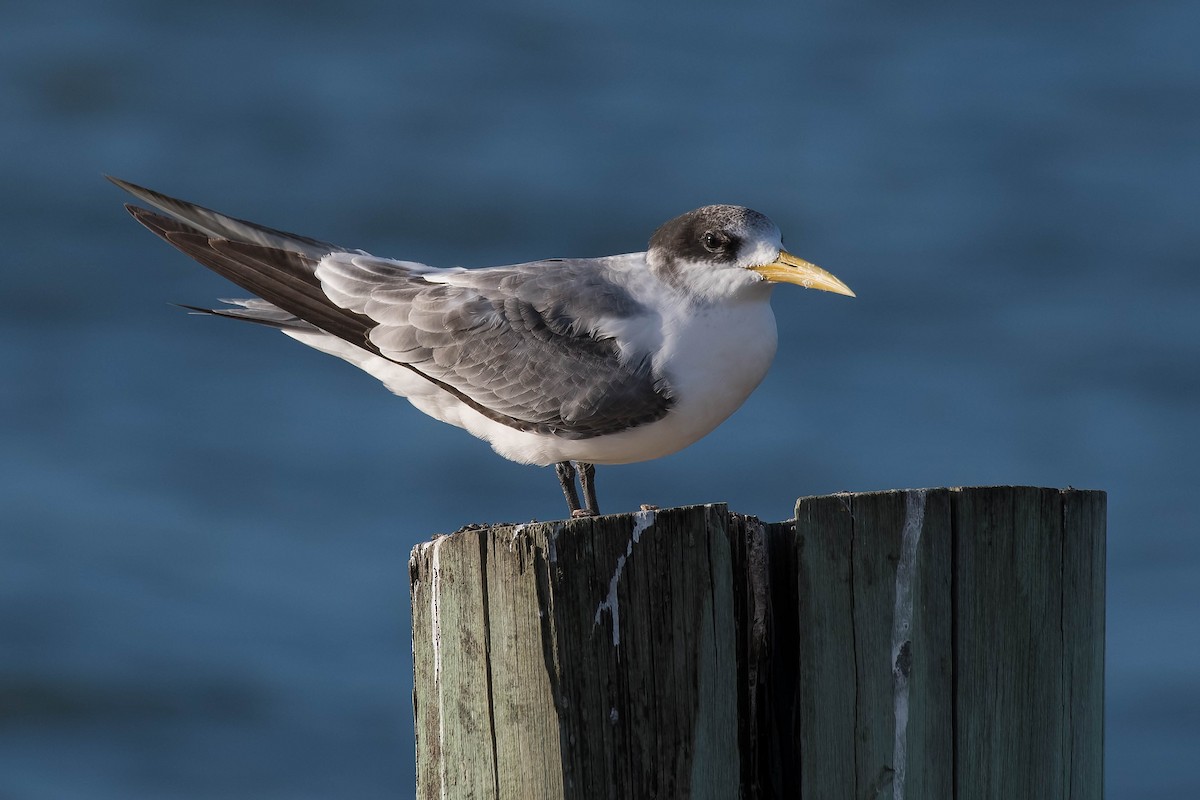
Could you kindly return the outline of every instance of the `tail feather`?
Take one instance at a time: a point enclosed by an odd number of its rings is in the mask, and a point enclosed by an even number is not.
[[[196,314],[216,316],[245,321],[283,330],[318,332],[317,328],[278,307],[257,298],[223,299],[219,300],[230,307],[209,308],[184,304],[176,305]]]

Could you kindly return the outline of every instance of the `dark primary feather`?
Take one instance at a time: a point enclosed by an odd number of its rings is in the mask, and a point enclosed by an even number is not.
[[[127,205],[132,215],[167,242],[263,300],[235,300],[234,308],[203,311],[285,328],[313,326],[408,368],[439,386],[489,418],[517,429],[581,440],[623,430],[662,418],[674,403],[669,386],[653,372],[648,352],[622,362],[616,341],[600,336],[585,320],[626,316],[643,311],[625,292],[602,278],[587,261],[561,260],[469,271],[471,286],[452,286],[426,280],[418,269],[228,217],[139,187],[135,193],[173,216]],[[320,279],[316,273],[318,263],[325,260]]]
[[[104,176],[112,183],[198,232],[217,238],[249,243],[298,252],[317,259],[331,252],[348,252],[347,248],[296,234],[289,233],[251,222],[231,217],[192,203],[176,199],[147,188],[110,176]]]
[[[127,209],[138,221],[183,252],[237,285],[321,329],[353,343],[372,350],[366,335],[375,322],[369,318],[335,306],[322,291],[313,271],[317,261],[299,253],[213,238],[180,221],[128,204]]]

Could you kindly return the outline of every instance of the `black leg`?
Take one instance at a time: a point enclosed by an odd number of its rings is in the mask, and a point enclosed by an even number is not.
[[[555,463],[556,474],[559,480],[571,515],[575,516],[580,509],[580,504],[575,485],[575,469],[569,461]]]
[[[581,462],[575,462],[579,472],[580,484],[584,497],[584,504],[586,512],[593,516],[599,515],[599,511],[594,482],[595,468],[593,464]]]

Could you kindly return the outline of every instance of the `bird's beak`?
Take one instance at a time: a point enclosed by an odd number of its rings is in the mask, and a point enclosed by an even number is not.
[[[775,261],[764,265],[749,267],[768,281],[794,284],[809,288],[855,297],[855,293],[841,281],[830,273],[813,264],[782,250]]]

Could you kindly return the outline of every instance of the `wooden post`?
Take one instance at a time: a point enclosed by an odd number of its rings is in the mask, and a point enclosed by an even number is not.
[[[416,547],[411,560],[418,798],[895,798],[1099,798],[1102,792],[1105,495],[1101,492],[1012,487],[843,494],[799,500],[795,521],[764,524],[716,505],[462,531]]]

